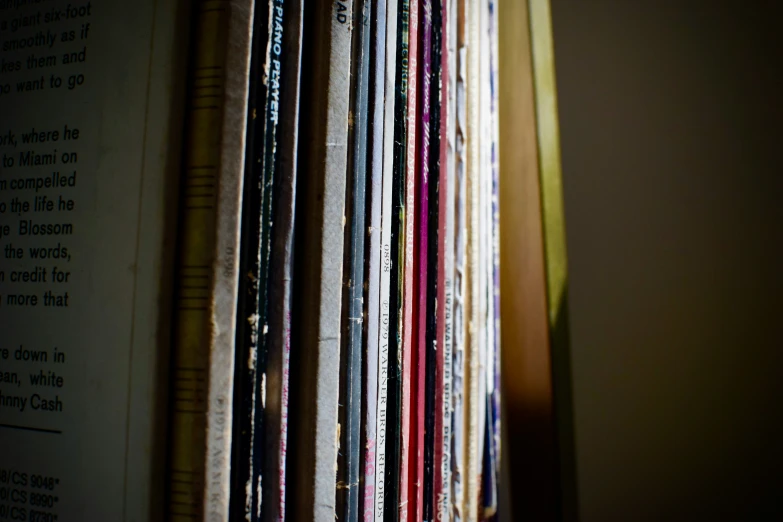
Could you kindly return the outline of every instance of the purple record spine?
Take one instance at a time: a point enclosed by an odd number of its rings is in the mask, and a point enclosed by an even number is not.
[[[426,343],[428,276],[429,213],[430,121],[431,104],[430,95],[432,64],[432,0],[421,0],[422,17],[420,26],[421,86],[419,93],[421,101],[418,125],[419,155],[417,159],[418,169],[418,203],[415,207],[418,211],[418,246],[417,283],[418,319],[415,323],[418,331],[414,332],[417,362],[414,366],[417,373],[410,378],[416,380],[415,384],[416,392],[414,414],[411,424],[412,451],[411,456],[411,470],[413,475],[409,500],[412,505],[409,511],[411,521],[423,520],[425,418],[425,391],[426,371],[431,371],[426,365],[427,341]]]

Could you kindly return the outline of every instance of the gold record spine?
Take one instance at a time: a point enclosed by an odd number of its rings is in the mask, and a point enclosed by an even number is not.
[[[229,2],[224,0],[207,0],[194,5],[186,113],[185,144],[180,194],[179,250],[176,271],[176,286],[171,397],[168,491],[168,519],[173,522],[204,520],[205,465],[210,351],[212,331],[212,293],[216,247],[217,199],[221,136],[224,108],[226,47],[229,22]]]

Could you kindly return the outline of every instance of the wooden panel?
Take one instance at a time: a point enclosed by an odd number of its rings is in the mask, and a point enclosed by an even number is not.
[[[549,325],[549,341],[553,380],[553,407],[555,423],[557,466],[557,520],[570,521],[578,519],[574,449],[572,379],[568,309],[568,278],[560,143],[551,12],[549,0],[530,0],[529,4],[532,60],[536,111],[536,122],[539,156],[539,176],[541,187],[541,200]]]
[[[501,328],[504,402],[506,435],[503,450],[507,455],[509,483],[505,486],[511,500],[511,513],[503,513],[506,520],[554,520],[556,516],[557,493],[556,478],[557,461],[554,425],[551,360],[550,356],[542,223],[541,193],[530,31],[527,0],[499,0],[498,11],[499,28],[500,182]]]

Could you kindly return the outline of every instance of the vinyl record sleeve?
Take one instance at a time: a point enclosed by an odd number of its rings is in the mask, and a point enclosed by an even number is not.
[[[387,435],[384,510],[384,521],[397,522],[400,518],[401,482],[403,431],[403,340],[404,328],[403,299],[405,268],[405,221],[406,201],[405,196],[407,164],[406,160],[407,148],[408,120],[409,70],[410,63],[409,48],[410,1],[402,0],[398,4],[395,56],[396,66],[394,88],[394,130],[392,176],[392,205],[390,235],[390,251],[389,362],[389,376],[387,414]]]
[[[438,167],[432,174],[438,176],[436,263],[437,276],[435,310],[434,376],[432,440],[432,485],[430,491],[425,491],[425,515],[431,520],[448,520],[450,494],[451,384],[453,277],[453,245],[454,237],[453,210],[454,206],[453,175],[453,86],[451,78],[454,69],[452,63],[456,50],[452,50],[450,0],[437,0],[435,9],[440,14],[435,18],[434,29],[435,40],[433,50],[437,49],[436,85],[438,108]],[[426,509],[428,500],[431,504],[431,513]]]
[[[445,176],[441,172],[441,179],[446,179],[444,192],[441,196],[441,201],[445,200],[445,232],[443,264],[445,297],[443,311],[443,388],[442,425],[438,432],[442,434],[442,461],[438,469],[442,472],[440,480],[436,483],[436,500],[440,520],[453,520],[452,500],[454,493],[453,481],[454,433],[454,375],[456,330],[455,309],[457,291],[456,262],[456,243],[457,217],[456,213],[457,193],[457,84],[458,58],[458,0],[444,0],[444,46],[447,58],[444,62],[444,69],[446,117],[441,119],[441,125],[445,125],[445,160],[441,165],[441,169],[446,168]],[[438,494],[438,485],[441,489]]]
[[[498,243],[497,144],[498,123],[497,116],[497,64],[496,1],[487,0],[487,50],[486,81],[488,94],[486,103],[487,117],[486,127],[487,171],[485,184],[487,197],[486,221],[487,243],[486,267],[488,284],[487,293],[487,342],[486,365],[486,391],[487,395],[485,444],[483,472],[483,515],[488,518],[497,514],[499,490],[499,447],[500,443],[499,394],[499,340],[499,283],[498,264],[499,258]]]
[[[276,101],[279,97],[281,46],[274,53],[271,47],[275,23],[282,25],[283,9],[275,10],[276,0],[256,4],[253,15],[253,37],[250,61],[251,70],[249,80],[247,142],[245,161],[242,227],[240,253],[239,306],[237,322],[234,422],[232,442],[232,474],[233,490],[242,493],[232,495],[230,500],[232,517],[242,516],[252,521],[260,520],[261,486],[265,453],[265,433],[264,402],[261,395],[265,378],[268,323],[268,302],[269,250],[272,227],[273,186],[276,168],[278,109]],[[278,66],[273,69],[273,58]]]
[[[403,264],[402,375],[399,510],[400,520],[408,520],[410,493],[411,466],[414,459],[411,454],[412,445],[411,420],[415,410],[415,398],[413,394],[412,381],[416,372],[416,336],[418,316],[416,312],[419,302],[414,298],[416,290],[414,283],[416,254],[415,228],[416,218],[416,195],[417,179],[416,162],[417,136],[418,66],[419,0],[409,0],[408,46],[407,103],[406,117],[407,121],[407,131],[405,139],[405,170],[403,248]]]
[[[397,212],[393,199],[395,176],[395,155],[397,151],[395,140],[395,107],[396,101],[398,4],[397,0],[387,0],[384,82],[383,87],[384,100],[383,111],[383,147],[381,221],[381,259],[379,309],[378,358],[378,396],[375,467],[375,520],[381,522],[384,518],[389,483],[387,470],[398,461],[390,451],[389,441],[395,441],[397,436],[396,425],[399,412],[396,399],[396,372],[399,367],[396,358],[398,351],[395,307],[393,303],[396,298],[396,287],[392,288],[393,275],[397,269],[398,263],[393,255],[392,232],[393,215]]]
[[[480,174],[482,166],[481,159],[481,96],[481,46],[480,37],[481,1],[466,1],[466,34],[467,38],[466,59],[466,105],[467,109],[466,162],[467,256],[467,281],[465,299],[467,330],[465,350],[466,359],[465,390],[465,431],[466,441],[465,464],[465,495],[463,501],[463,512],[468,522],[477,520],[478,512],[480,453],[479,438],[484,426],[479,424],[479,403],[484,401],[479,399],[480,365],[480,350],[483,343],[481,335],[481,274],[480,270],[481,246],[481,221]]]
[[[487,451],[485,447],[487,428],[487,398],[489,362],[489,346],[491,336],[489,316],[489,307],[491,264],[490,191],[491,187],[490,138],[490,102],[488,4],[487,0],[480,0],[478,8],[478,29],[479,59],[477,72],[478,112],[477,126],[478,168],[476,175],[476,187],[478,194],[478,232],[475,237],[478,251],[476,271],[478,280],[477,292],[474,304],[477,308],[478,320],[476,327],[478,350],[478,375],[476,405],[478,411],[476,437],[476,460],[477,464],[476,479],[478,486],[478,517],[483,517],[484,511],[483,501],[484,495],[485,476],[483,472]]]
[[[430,141],[432,50],[432,0],[419,0],[419,23],[418,68],[416,132],[417,147],[416,152],[416,182],[414,234],[413,315],[414,329],[412,333],[411,418],[411,434],[409,494],[408,502],[409,520],[418,521],[423,519],[423,495],[425,483],[424,475],[426,404],[426,380],[428,350],[429,308],[428,298],[430,281],[429,258],[430,227],[429,223],[430,203]]]
[[[379,376],[385,374],[380,357],[382,341],[379,327],[381,315],[380,301],[381,267],[381,237],[383,186],[384,108],[386,61],[386,0],[377,0],[372,11],[371,30],[369,113],[369,182],[367,186],[367,212],[368,220],[366,244],[367,276],[365,304],[364,376],[363,385],[361,493],[360,503],[361,517],[364,522],[374,522],[377,475],[377,455],[383,452],[378,440]],[[385,357],[388,358],[388,349],[384,349]]]
[[[246,133],[249,69],[253,9],[249,2],[232,1],[225,5],[229,20],[223,96],[223,114],[221,134],[221,145],[216,204],[219,210],[215,224],[215,255],[212,265],[210,334],[206,426],[204,459],[204,518],[225,521],[229,514],[230,494],[231,440],[233,420],[233,380],[235,372],[236,333],[238,294],[239,266],[237,253],[240,249],[241,237],[241,205],[243,186],[242,174],[246,152]]]
[[[456,13],[457,19],[455,24],[457,55],[455,105],[455,239],[454,275],[453,366],[452,463],[452,511],[455,522],[465,520],[464,508],[466,480],[466,378],[466,343],[467,327],[466,323],[467,259],[467,182],[466,178],[467,160],[467,111],[466,94],[467,72],[467,50],[466,17],[467,0],[456,0],[458,8]]]
[[[440,119],[441,114],[440,93],[440,27],[441,13],[438,0],[433,2],[432,71],[430,93],[430,126],[431,130],[430,143],[430,167],[428,225],[429,229],[427,254],[428,272],[426,311],[426,345],[425,404],[423,498],[422,511],[424,520],[433,520],[435,510],[433,500],[434,478],[436,406],[442,399],[442,386],[438,386],[437,380],[442,378],[442,369],[438,370],[438,305],[443,306],[443,301],[438,302],[438,295],[444,283],[437,265],[440,256],[439,243],[442,237],[439,220],[440,204],[439,194],[440,186]]]
[[[494,363],[492,413],[493,422],[492,431],[495,448],[495,474],[499,481],[500,471],[501,443],[501,418],[500,414],[501,390],[501,373],[500,362],[501,358],[500,311],[500,252],[499,165],[499,115],[498,40],[498,0],[489,0],[490,16],[489,36],[490,40],[490,56],[491,82],[492,150],[491,154],[492,164],[492,257],[493,317],[494,343],[492,347]]]
[[[285,506],[290,383],[291,309],[297,305],[293,297],[294,243],[296,204],[299,99],[300,91],[302,27],[302,0],[287,0],[282,38],[284,55],[272,58],[281,62],[280,106],[278,128],[278,177],[273,189],[275,203],[272,236],[272,255],[270,261],[267,357],[265,380],[266,397],[265,402],[266,440],[261,504],[263,521],[285,520]]]
[[[348,172],[345,196],[345,214],[346,218],[345,237],[344,270],[341,354],[341,386],[339,406],[340,441],[336,490],[337,498],[336,519],[353,522],[359,519],[361,444],[362,365],[363,335],[365,248],[365,229],[368,131],[370,54],[370,0],[358,0],[354,6],[352,64],[351,107],[349,118],[349,134]]]
[[[293,521],[333,520],[336,514],[335,475],[339,439],[338,414],[345,202],[347,166],[352,24],[352,3],[339,1],[331,3],[313,1],[304,3],[298,163],[300,176],[308,181],[299,185],[297,193],[297,226],[294,289],[294,298],[298,304],[294,309],[291,348],[291,385],[289,429],[292,452],[288,452],[289,466],[296,482],[287,487],[287,512]]]

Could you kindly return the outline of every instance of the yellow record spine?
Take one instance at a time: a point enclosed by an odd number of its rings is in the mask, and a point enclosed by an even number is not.
[[[169,521],[203,520],[205,481],[206,424],[208,400],[208,374],[212,328],[212,302],[213,270],[216,247],[217,196],[225,84],[226,38],[229,22],[229,2],[224,0],[207,0],[195,5],[186,113],[185,148],[180,196],[179,253],[176,271],[176,286],[171,404],[169,484],[168,493]]]

